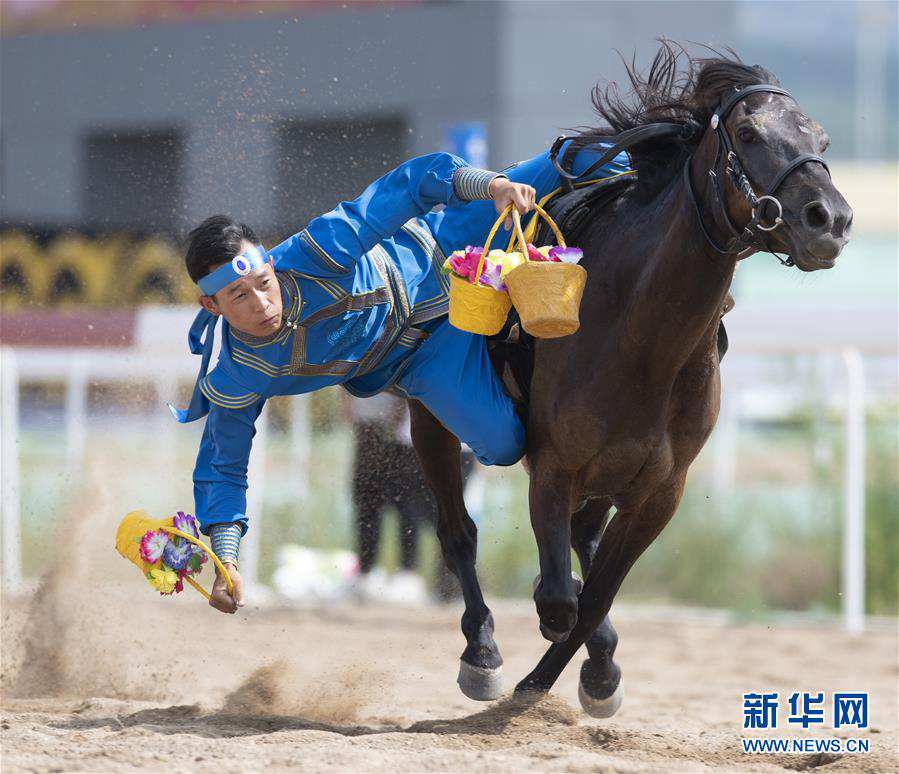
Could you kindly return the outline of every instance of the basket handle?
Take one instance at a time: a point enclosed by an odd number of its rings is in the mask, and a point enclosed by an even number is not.
[[[478,284],[486,258],[490,250],[490,245],[501,224],[511,212],[515,234],[525,259],[529,261],[527,247],[521,226],[519,210],[512,204],[508,204],[502,211],[494,223],[486,239],[475,276],[474,284]],[[558,246],[563,248],[568,247],[558,226],[547,212],[539,205],[534,203],[533,207],[539,216],[544,218],[555,235]]]
[[[176,535],[199,547],[210,556],[215,566],[225,579],[228,587],[229,593],[233,595],[233,583],[227,570],[213,551],[201,541],[186,533],[173,527],[167,526],[160,526],[161,530],[171,534]],[[211,595],[189,576],[186,575],[182,578],[185,580],[208,600]]]
[[[568,247],[560,230],[555,222],[547,212],[539,205],[535,203],[534,208],[538,216],[542,217],[548,224],[553,232],[559,247],[564,248]],[[521,227],[520,216],[516,208],[512,213],[513,221],[515,229],[515,234],[520,245],[521,251],[526,260],[531,260],[528,255],[527,244]]]
[[[475,275],[474,284],[477,285],[481,276],[486,258],[490,250],[490,245],[497,231],[504,220],[514,208],[512,204],[508,204],[501,212],[491,228],[483,247],[482,252]]]

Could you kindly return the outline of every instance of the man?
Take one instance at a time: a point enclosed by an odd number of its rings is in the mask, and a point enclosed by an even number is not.
[[[388,387],[421,402],[486,465],[512,465],[525,454],[525,430],[490,363],[484,337],[460,331],[447,323],[448,283],[440,271],[446,252],[472,244],[481,244],[497,212],[512,204],[523,214],[532,209],[536,197],[558,186],[559,179],[545,153],[510,169],[508,175],[472,168],[456,156],[438,152],[409,160],[368,186],[358,198],[312,220],[307,227],[266,253],[252,229],[225,216],[212,216],[191,232],[186,257],[187,271],[200,288],[202,309],[188,334],[191,351],[203,355],[199,377],[188,409],[171,409],[181,423],[208,415],[194,473],[196,512],[202,529],[234,579],[234,593],[229,595],[222,578],[216,579],[210,605],[233,614],[243,603],[243,587],[237,567],[240,540],[246,530],[246,471],[255,423],[267,397],[300,393],[339,383],[358,398],[373,395]],[[216,319],[224,317],[220,360],[208,374]],[[603,175],[626,170],[620,156],[601,170]],[[591,161],[587,148],[574,158],[574,172]]]

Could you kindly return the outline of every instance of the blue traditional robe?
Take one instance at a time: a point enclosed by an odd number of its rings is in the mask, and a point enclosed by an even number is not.
[[[440,271],[446,255],[469,244],[482,244],[496,216],[492,201],[486,201],[486,189],[496,173],[470,168],[462,159],[444,152],[411,159],[373,183],[358,197],[311,221],[307,227],[271,250],[285,308],[279,332],[260,340],[223,324],[221,352],[216,367],[199,379],[188,421],[208,413],[194,473],[196,512],[204,533],[214,524],[237,523],[246,531],[247,468],[255,421],[268,397],[305,393],[338,383],[357,396],[372,395],[389,386],[424,403],[459,438],[469,444],[484,464],[512,464],[524,453],[524,430],[490,365],[483,337],[452,329],[447,322],[448,280]],[[545,200],[560,184],[546,152],[502,171],[512,180],[535,186],[539,200]],[[598,178],[627,171],[627,157],[622,154],[596,174]],[[573,171],[584,170],[596,156],[599,147],[578,152]],[[494,245],[505,246],[512,234],[501,228]],[[199,334],[194,332],[193,351],[199,351]]]

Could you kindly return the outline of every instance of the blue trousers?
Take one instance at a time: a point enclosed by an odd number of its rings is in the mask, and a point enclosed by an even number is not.
[[[485,337],[461,331],[450,324],[446,317],[442,322],[407,360],[396,386],[406,397],[420,400],[439,421],[463,442],[467,443],[482,464],[509,466],[520,460],[525,451],[525,429],[514,410],[512,402],[490,363]]]

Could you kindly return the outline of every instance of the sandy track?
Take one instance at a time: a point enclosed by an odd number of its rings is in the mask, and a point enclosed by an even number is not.
[[[624,610],[619,616],[620,657],[626,691],[625,705],[615,719],[600,722],[584,718],[576,699],[577,667],[568,668],[552,697],[525,708],[506,701],[486,706],[465,699],[454,684],[457,658],[463,647],[456,607],[423,609],[342,605],[333,610],[246,609],[240,617],[225,617],[205,607],[194,594],[175,599],[152,598],[131,575],[107,597],[81,601],[57,578],[39,600],[7,600],[3,612],[3,771],[247,771],[295,769],[306,771],[691,771],[727,768],[762,770],[802,769],[896,771],[896,633],[878,631],[856,641],[831,628],[776,628],[724,625],[713,621],[651,620]],[[748,757],[738,749],[742,717],[741,692],[752,690],[871,690],[871,755]],[[509,681],[522,677],[544,650],[529,603],[496,605],[497,631]]]
[[[697,771],[707,769],[897,771],[897,634],[894,626],[853,640],[835,628],[738,626],[716,619],[615,608],[612,616],[621,637],[617,659],[623,670],[626,701],[616,717],[605,722],[585,719],[575,698],[580,657],[567,669],[550,697],[527,708],[504,702],[485,705],[464,699],[454,682],[464,641],[458,627],[461,605],[420,609],[345,604],[329,609],[280,609],[250,605],[235,617],[218,614],[190,589],[175,599],[152,594],[133,566],[115,556],[111,544],[119,508],[108,465],[98,464],[54,536],[57,546],[73,547],[31,598],[3,599],[0,723],[3,771],[338,771],[342,772]],[[871,755],[836,758],[817,756],[748,757],[740,753],[743,691],[756,690],[871,691]],[[492,602],[509,687],[530,670],[544,650],[532,604]]]

